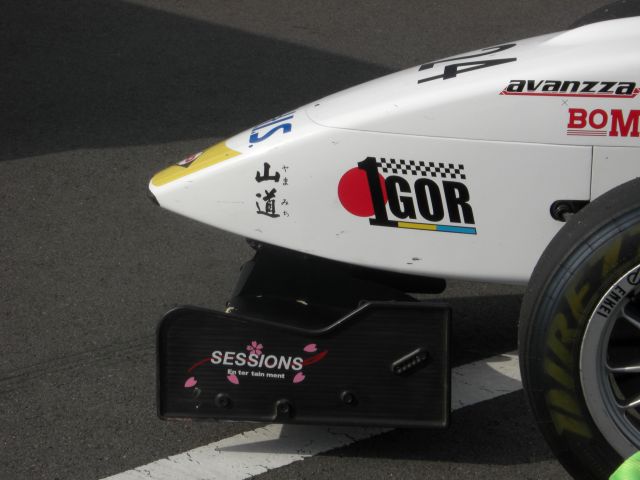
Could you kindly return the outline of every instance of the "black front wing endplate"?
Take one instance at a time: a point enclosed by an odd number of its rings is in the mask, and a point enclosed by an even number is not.
[[[316,424],[430,427],[444,427],[448,424],[450,404],[450,375],[448,356],[450,311],[447,306],[418,302],[374,302],[366,304],[325,328],[312,330],[193,307],[183,307],[170,311],[161,321],[158,331],[158,409],[160,417],[167,419],[184,418]]]

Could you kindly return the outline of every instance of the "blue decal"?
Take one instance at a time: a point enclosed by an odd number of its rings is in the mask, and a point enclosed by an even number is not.
[[[291,132],[292,128],[292,124],[286,121],[293,119],[294,113],[296,112],[289,112],[269,120],[253,128],[248,141],[252,144],[257,143],[267,139],[280,129],[284,135],[285,134]],[[259,134],[258,130],[267,127],[275,125],[275,126],[263,134]]]
[[[291,130],[291,124],[285,123],[286,124],[281,124],[275,127],[270,130],[265,134],[261,136],[255,131],[251,134],[250,139],[250,143],[255,143],[260,142],[267,139],[277,131],[281,129],[283,130],[283,133],[289,133]]]
[[[473,234],[473,235],[477,234],[476,228],[470,227],[462,227],[446,225],[436,225],[436,231],[467,234]]]

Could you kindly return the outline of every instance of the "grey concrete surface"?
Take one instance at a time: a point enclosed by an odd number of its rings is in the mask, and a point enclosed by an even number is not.
[[[220,308],[233,285],[240,265],[251,256],[243,240],[158,209],[146,200],[146,183],[156,170],[259,121],[332,92],[413,64],[479,47],[565,28],[579,17],[609,2],[602,0],[381,1],[207,0],[65,1],[5,0],[0,18],[0,396],[0,479],[97,479],[252,428],[244,424],[175,424],[162,422],[155,417],[154,325],[165,310],[180,303]],[[563,473],[536,430],[520,392],[455,413],[449,432],[397,431],[263,475],[270,478],[466,478],[562,478]],[[521,288],[455,282],[447,294],[454,308],[453,362],[457,365],[515,348]]]

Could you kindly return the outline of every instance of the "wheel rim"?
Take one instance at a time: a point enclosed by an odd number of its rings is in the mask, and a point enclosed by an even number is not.
[[[640,266],[637,266],[621,277],[603,296],[589,319],[582,343],[580,358],[580,368],[581,382],[587,406],[594,421],[609,444],[622,456],[626,458],[640,449]]]

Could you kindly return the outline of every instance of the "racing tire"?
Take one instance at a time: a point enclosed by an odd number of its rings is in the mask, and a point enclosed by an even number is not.
[[[588,205],[570,219],[549,244],[535,268],[523,299],[518,335],[520,366],[525,391],[538,426],[554,453],[565,468],[577,479],[607,479],[623,460],[640,449],[640,179],[635,179],[611,190]]]

